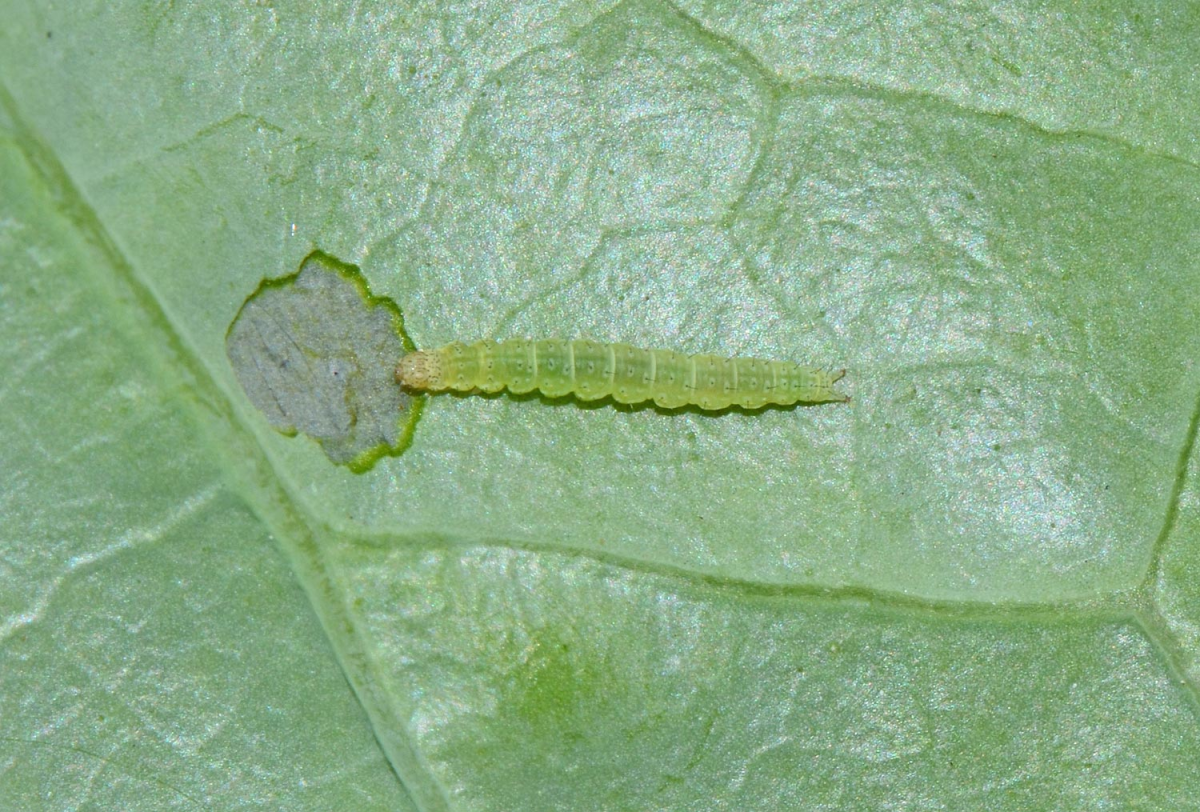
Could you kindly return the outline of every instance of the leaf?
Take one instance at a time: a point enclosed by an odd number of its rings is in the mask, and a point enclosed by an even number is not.
[[[373,298],[357,270],[314,251],[294,275],[264,282],[241,307],[226,337],[226,354],[247,398],[267,417],[269,424],[286,435],[300,431],[316,440],[331,461],[357,471],[368,470],[383,453],[399,453],[410,440],[417,412],[410,407],[411,398],[395,381],[396,360],[405,354],[402,319],[392,303]]]
[[[268,4],[7,6],[0,51],[4,140],[0,233],[5,488],[0,666],[0,806],[256,806],[450,809],[1185,808],[1197,793],[1197,426],[1200,420],[1200,354],[1197,15],[1187,7],[1082,11],[1071,5],[958,6],[687,2],[324,5],[303,14]],[[853,406],[708,416],[508,398],[432,397],[406,451],[357,476],[331,464],[314,443],[276,435],[244,396],[224,353],[225,328],[260,281],[289,273],[315,248],[359,266],[374,292],[397,301],[416,346],[515,335],[565,335],[846,366]],[[366,716],[336,679],[339,666]]]
[[[90,219],[64,216],[83,203],[44,171],[53,161],[7,120],[0,134],[0,354],[0,422],[7,440],[0,455],[0,512],[4,517],[0,551],[0,809],[230,809],[265,803],[293,809],[404,809],[407,799],[386,765],[291,569],[242,485],[233,480],[197,414],[199,388],[184,385],[187,369],[161,323],[152,325]]]

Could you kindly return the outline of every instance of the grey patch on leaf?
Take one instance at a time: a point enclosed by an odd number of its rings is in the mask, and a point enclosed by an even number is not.
[[[243,306],[226,335],[226,353],[246,395],[276,429],[287,434],[302,433],[316,440],[332,462],[354,466],[382,451],[396,450],[402,439],[411,398],[395,383],[394,368],[405,351],[399,312],[382,300],[372,298],[358,270],[318,252],[308,256],[295,276],[264,282]]]

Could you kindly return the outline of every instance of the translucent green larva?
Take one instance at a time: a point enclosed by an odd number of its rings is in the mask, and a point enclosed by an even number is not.
[[[610,396],[619,403],[633,404],[652,400],[660,407],[669,409],[693,405],[705,410],[719,410],[734,405],[753,410],[768,405],[850,401],[846,396],[834,390],[833,385],[846,371],[829,372],[788,362],[740,357],[731,358],[702,354],[689,356],[669,350],[637,348],[623,343],[605,343],[589,340],[540,340],[512,339],[500,342],[482,341],[469,345],[458,342],[433,350],[405,354],[396,370],[396,380],[408,389],[437,391],[441,390],[526,393],[536,390],[549,397],[573,395],[581,400],[595,400]]]

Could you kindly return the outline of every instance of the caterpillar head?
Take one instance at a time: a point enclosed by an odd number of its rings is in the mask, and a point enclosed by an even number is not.
[[[433,390],[445,388],[443,381],[443,371],[440,355],[435,352],[416,351],[408,354],[403,357],[396,369],[395,376],[398,383],[410,389],[421,390]]]

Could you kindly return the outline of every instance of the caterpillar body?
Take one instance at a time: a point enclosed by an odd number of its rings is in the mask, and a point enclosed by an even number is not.
[[[405,354],[395,371],[397,381],[408,389],[417,390],[497,393],[505,389],[516,394],[538,391],[549,397],[572,395],[585,402],[611,396],[619,403],[634,404],[652,400],[661,408],[671,409],[694,405],[704,410],[720,410],[734,405],[753,410],[769,405],[789,406],[798,402],[848,402],[850,398],[834,390],[833,384],[844,376],[845,370],[830,372],[785,361],[700,354],[690,356],[669,350],[637,348],[623,343],[606,343],[590,340],[541,340],[513,339],[502,341],[456,342],[437,349]]]

